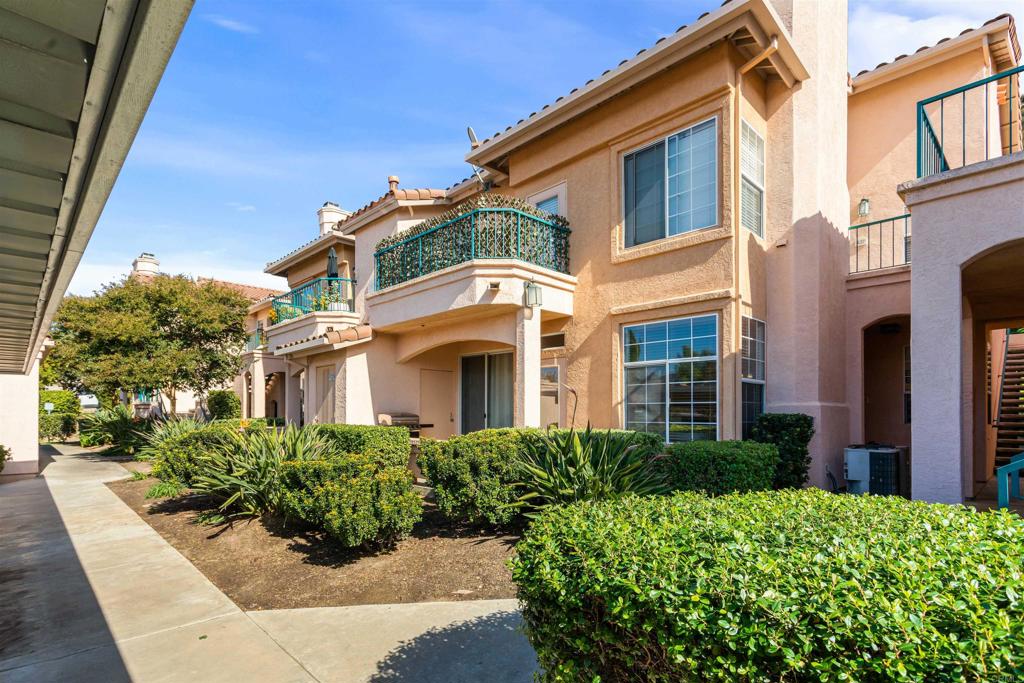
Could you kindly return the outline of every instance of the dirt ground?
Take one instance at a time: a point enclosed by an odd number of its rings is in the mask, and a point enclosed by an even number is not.
[[[519,535],[450,528],[433,506],[426,504],[423,520],[414,527],[413,534],[389,551],[355,551],[339,547],[317,530],[273,519],[235,522],[227,525],[210,526],[194,523],[199,511],[211,508],[210,500],[195,496],[166,500],[145,500],[145,492],[157,481],[153,478],[138,481],[126,480],[109,483],[111,489],[239,606],[246,610],[507,598],[516,595],[506,562],[511,556]]]

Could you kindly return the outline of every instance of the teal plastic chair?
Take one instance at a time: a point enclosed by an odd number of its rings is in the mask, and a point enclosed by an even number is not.
[[[1009,507],[1011,499],[1024,500],[1021,490],[1021,472],[1024,468],[1024,451],[1011,457],[1011,462],[996,469],[998,497],[998,507],[1002,509]]]

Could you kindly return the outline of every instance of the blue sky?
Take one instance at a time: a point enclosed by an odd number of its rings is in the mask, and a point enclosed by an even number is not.
[[[386,191],[386,176],[398,174],[404,187],[445,187],[468,175],[466,125],[473,125],[482,138],[506,127],[720,4],[717,0],[449,0],[430,2],[198,0],[71,286],[72,293],[86,293],[125,274],[139,251],[155,252],[165,270],[279,287],[283,281],[261,273],[263,265],[317,235],[315,210],[327,199],[355,209]],[[1024,20],[1024,0],[850,0],[850,70],[855,73],[1010,10]]]

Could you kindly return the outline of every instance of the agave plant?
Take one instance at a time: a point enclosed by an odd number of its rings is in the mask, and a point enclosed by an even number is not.
[[[320,459],[326,456],[328,449],[327,441],[315,430],[297,428],[290,424],[284,431],[262,430],[254,432],[233,434],[228,443],[213,450],[203,458],[201,474],[193,479],[192,488],[195,492],[209,495],[221,501],[218,510],[229,517],[256,516],[279,510],[283,491],[280,482],[281,463],[286,461]]]
[[[142,441],[142,445],[134,457],[138,460],[153,460],[164,448],[167,443],[172,440],[197,430],[206,425],[203,421],[188,417],[181,418],[177,417],[169,417],[155,422],[150,431],[142,431],[139,435]]]
[[[669,487],[663,475],[654,463],[655,454],[637,443],[636,434],[595,431],[588,425],[585,431],[552,432],[528,441],[520,453],[522,477],[516,486],[522,493],[514,505],[529,510],[528,517],[549,506],[570,503],[577,501],[613,499],[632,494],[647,495],[668,493]]]

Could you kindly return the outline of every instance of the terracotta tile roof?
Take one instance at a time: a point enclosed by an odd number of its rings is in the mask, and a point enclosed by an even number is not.
[[[287,292],[281,290],[245,284],[236,283],[210,278],[199,277],[196,282],[203,283],[211,283],[231,289],[241,294],[252,302],[256,302],[268,298],[278,296]]]
[[[507,126],[505,130],[496,132],[490,137],[480,141],[481,145],[485,144],[529,120],[537,115],[537,114],[562,101],[566,97],[574,94],[582,88],[585,88],[593,83],[595,79],[590,79],[582,86],[573,89],[566,95],[560,96],[550,103],[546,104],[538,110],[530,113],[527,117],[519,120],[514,124]],[[634,56],[622,60],[616,66],[606,70],[597,78],[599,78],[620,69],[629,62],[639,56],[645,53],[650,48],[642,48]],[[695,26],[711,13],[709,12],[703,12],[694,23]],[[690,25],[684,24],[676,29],[675,33],[678,33],[688,28]],[[667,39],[667,37],[662,37],[653,44],[656,45]],[[725,0],[721,3],[721,7],[727,5],[733,0]]]
[[[997,16],[985,22],[979,27],[969,27],[960,32],[957,37],[962,36],[1004,19],[1009,19],[1011,39],[1016,59],[1020,60],[1021,52],[1020,47],[1016,33],[1014,18],[1008,12]],[[864,69],[857,74],[855,78],[897,62],[911,55],[906,54],[901,54],[893,59],[891,62],[882,62],[872,69]],[[926,45],[917,49],[914,53],[914,55],[938,46],[953,39],[950,37],[944,37],[938,41],[933,45]]]
[[[441,200],[446,199],[448,193],[446,189],[422,188],[424,189],[397,189],[389,191],[356,210],[349,216],[338,222],[337,229],[341,229],[348,222],[392,198],[399,200]]]

